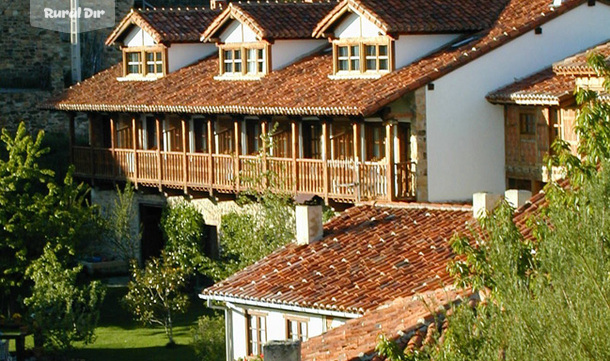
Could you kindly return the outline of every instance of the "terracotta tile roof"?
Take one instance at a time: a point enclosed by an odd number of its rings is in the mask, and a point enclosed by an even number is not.
[[[487,97],[488,101],[495,104],[551,105],[558,105],[565,100],[572,99],[576,86],[576,78],[583,76],[594,76],[595,74],[592,68],[587,64],[586,59],[588,54],[593,51],[606,56],[610,61],[610,42],[603,44],[553,64],[551,67],[490,93]],[[602,99],[608,95],[604,93]]]
[[[124,18],[109,36],[106,41],[106,45],[110,45],[117,41],[119,41],[126,35],[125,31],[134,25],[141,28],[150,34],[157,43],[182,42],[199,42],[199,37],[202,31],[207,28],[218,15],[221,11],[201,8],[178,8],[166,9],[156,8],[158,9],[140,10],[142,9],[134,10]]]
[[[449,0],[344,0],[331,11],[316,27],[313,33],[314,37],[322,37],[330,29],[351,9],[355,9],[387,34],[454,32],[472,32],[490,28],[500,12],[509,0],[463,0],[459,1]]]
[[[557,63],[553,64],[553,70],[556,74],[561,75],[593,76],[596,74],[591,67],[587,64],[587,57],[589,53],[594,52],[603,55],[610,63],[610,41],[581,53],[575,55]]]
[[[249,26],[256,34],[259,39],[294,39],[311,38],[312,32],[317,23],[337,4],[328,2],[315,2],[311,3],[295,2],[260,3],[231,3],[201,35],[201,39],[206,41],[215,36],[222,29],[226,22],[235,19]]]
[[[203,296],[236,298],[245,300],[353,313],[362,313],[394,298],[405,297],[450,285],[453,281],[446,268],[453,255],[448,242],[455,232],[462,230],[472,218],[471,206],[420,204],[409,204],[398,207],[364,205],[351,208],[325,225],[325,236],[321,241],[305,246],[289,245],[277,251],[255,264],[203,291]]]
[[[562,102],[573,97],[574,91],[576,88],[576,77],[572,75],[557,75],[552,68],[548,68],[543,71],[528,77],[487,95],[487,100],[495,104],[512,104],[535,105],[558,105]]]
[[[332,57],[329,51],[301,60],[281,70],[272,72],[258,81],[217,81],[213,79],[218,70],[217,58],[213,57],[170,74],[154,82],[117,82],[116,77],[121,75],[119,65],[101,73],[68,90],[60,97],[42,107],[70,111],[180,112],[187,113],[233,113],[259,115],[265,114],[306,115],[370,115],[404,95],[433,81],[571,9],[585,2],[585,0],[567,0],[559,7],[549,7],[549,0],[510,0],[491,29],[476,34],[468,41],[455,47],[449,46],[403,68],[377,79],[334,80],[327,77],[332,72]]]
[[[376,356],[375,348],[378,336],[382,334],[398,343],[403,350],[407,345],[412,344],[414,339],[419,337],[435,327],[433,313],[452,304],[463,296],[467,296],[468,292],[449,289],[439,289],[410,297],[399,297],[386,304],[366,313],[360,318],[349,320],[343,325],[330,330],[323,334],[312,338],[302,343],[301,354],[303,361],[328,361],[343,360],[347,361],[368,359],[381,360],[383,358]],[[423,337],[420,342],[424,341]]]

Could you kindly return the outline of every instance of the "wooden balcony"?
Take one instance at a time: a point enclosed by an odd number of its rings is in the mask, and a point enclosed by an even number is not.
[[[324,198],[342,202],[411,200],[415,198],[415,166],[412,162],[394,163],[389,170],[387,162],[365,162],[350,160],[329,160],[226,155],[209,153],[172,152],[153,150],[114,149],[73,146],[73,159],[77,176],[91,180],[130,181],[137,185],[150,187],[183,189],[185,193],[190,190],[229,193],[235,193],[249,189],[266,186],[275,191],[283,191],[293,195],[316,195]],[[263,174],[271,174],[265,180],[261,179]]]

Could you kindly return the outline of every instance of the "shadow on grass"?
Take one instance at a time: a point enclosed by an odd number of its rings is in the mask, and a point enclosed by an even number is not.
[[[69,353],[70,357],[78,360],[95,361],[129,361],[136,360],[159,361],[179,360],[182,361],[193,361],[198,360],[192,347],[188,345],[176,345],[171,348],[161,346],[136,348],[108,348],[82,349],[74,350]]]

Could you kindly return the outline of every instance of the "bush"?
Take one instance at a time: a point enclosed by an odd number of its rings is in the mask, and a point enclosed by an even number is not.
[[[193,345],[197,354],[202,361],[222,361],[226,359],[225,350],[226,352],[225,338],[224,315],[220,314],[217,314],[212,316],[203,316],[198,321],[198,325],[193,330]]]

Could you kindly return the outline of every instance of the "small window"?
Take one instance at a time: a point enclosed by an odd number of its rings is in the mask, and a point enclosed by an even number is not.
[[[127,74],[141,74],[142,70],[142,66],[141,53],[139,52],[129,52],[126,54],[127,58]]]
[[[360,71],[360,62],[359,45],[347,45],[345,46],[338,46],[337,49],[338,54],[337,61],[337,67],[338,71]]]
[[[146,52],[146,60],[147,74],[163,75],[163,65],[162,52]]]
[[[266,71],[266,62],[265,49],[258,47],[244,47],[233,49],[221,48],[222,62],[222,67],[221,74],[236,75],[263,75]]]
[[[335,64],[336,72],[368,73],[368,74],[375,73],[386,72],[390,71],[390,58],[389,41],[380,41],[377,39],[369,41],[364,40],[357,44],[342,44],[340,43],[335,46]]]
[[[296,341],[296,340],[305,341],[308,339],[308,323],[306,320],[289,317],[287,317],[286,322],[287,340],[291,340]]]
[[[248,339],[248,355],[261,355],[263,351],[262,346],[267,342],[266,321],[266,316],[261,314],[256,313],[249,313],[247,316],[248,327],[248,331],[247,335]]]
[[[530,113],[521,113],[520,116],[520,134],[523,135],[535,135],[536,119],[534,114]]]

